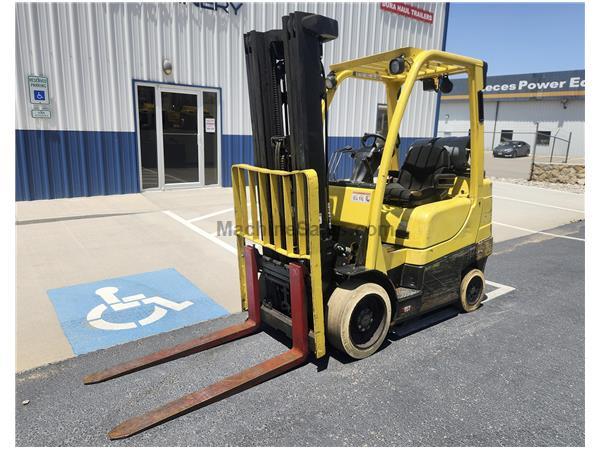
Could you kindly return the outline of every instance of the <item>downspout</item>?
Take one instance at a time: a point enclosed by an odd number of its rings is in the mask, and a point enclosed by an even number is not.
[[[450,7],[450,3],[448,1],[445,5],[444,28],[442,40],[442,46],[441,50],[446,52],[446,47],[448,27]],[[434,120],[434,124],[433,137],[437,137],[438,133],[438,127],[440,111],[441,103],[441,97],[442,93],[438,92],[437,96],[436,107],[436,111]]]
[[[495,141],[495,136],[497,125],[498,116],[499,110],[499,106],[500,102],[499,99],[496,103],[495,113],[494,124],[491,148],[493,152]]]

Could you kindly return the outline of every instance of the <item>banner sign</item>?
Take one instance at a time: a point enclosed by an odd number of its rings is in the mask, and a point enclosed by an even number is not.
[[[433,23],[434,15],[433,13],[428,11],[411,5],[407,3],[394,2],[390,2],[386,3],[383,2],[379,4],[381,10],[408,17],[412,19],[431,24]]]
[[[244,3],[222,2],[193,2],[192,4],[197,7],[204,9],[215,11],[221,10],[225,13],[230,14],[232,11],[234,15],[238,15],[238,11],[240,10]]]
[[[484,95],[488,94],[503,95],[509,96],[517,94],[521,97],[527,94],[531,94],[531,97],[565,95],[583,95],[585,91],[586,80],[584,70],[571,70],[569,71],[562,71],[542,73],[516,74],[512,75],[488,76],[487,81],[487,85],[484,90]],[[462,78],[452,80],[454,84],[454,90],[449,94],[445,94],[442,96],[450,99],[454,96],[463,96],[468,93],[466,79]]]

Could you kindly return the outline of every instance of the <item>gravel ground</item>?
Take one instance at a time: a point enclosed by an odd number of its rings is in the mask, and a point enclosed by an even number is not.
[[[494,177],[490,177],[491,181],[495,181],[518,184],[557,190],[568,192],[578,193],[585,194],[585,185],[571,184],[556,183],[552,183],[536,181],[529,181],[521,179],[507,178]]]
[[[366,360],[351,362],[335,353],[318,364],[312,361],[299,368],[253,388],[125,440],[109,441],[105,434],[124,419],[142,413],[278,353],[287,347],[264,333],[101,384],[85,386],[80,381],[85,374],[242,320],[239,314],[136,341],[18,374],[16,378],[16,444],[22,446],[373,446],[584,446],[584,242],[533,235],[496,244],[494,255],[489,259],[486,277],[517,289],[488,303],[471,314],[459,314],[452,306],[393,330],[382,349]],[[563,226],[555,232],[578,237],[584,236],[584,222]]]

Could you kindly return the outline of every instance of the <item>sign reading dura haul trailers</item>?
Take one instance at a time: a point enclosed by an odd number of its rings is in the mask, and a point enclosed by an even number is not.
[[[381,10],[404,16],[420,21],[431,24],[433,23],[434,15],[433,13],[423,9],[415,7],[411,5],[406,3],[394,2],[389,2],[383,3],[383,2],[379,4]]]

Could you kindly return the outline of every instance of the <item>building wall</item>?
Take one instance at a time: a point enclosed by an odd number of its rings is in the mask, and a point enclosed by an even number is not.
[[[536,126],[534,122],[539,122],[539,131],[550,131],[552,135],[567,140],[572,132],[569,154],[573,156],[583,156],[585,152],[585,100],[581,98],[569,98],[565,109],[560,99],[554,100],[537,100],[533,99],[522,101],[485,101],[485,150],[492,150],[492,138],[497,105],[498,109],[494,146],[499,143],[501,130],[513,130],[513,139],[526,141],[533,147]],[[440,108],[438,131],[438,136],[465,134],[469,128],[468,103],[462,100],[442,100]],[[555,146],[555,155],[565,155],[567,143],[557,139]],[[536,150],[537,154],[549,154],[552,146],[552,140],[548,146],[538,145]]]
[[[251,162],[251,131],[242,35],[251,29],[266,30],[281,27],[281,16],[297,10],[319,13],[337,19],[340,26],[339,38],[323,47],[326,71],[329,64],[399,47],[442,48],[446,6],[441,3],[415,4],[434,13],[434,24],[428,24],[382,11],[377,3],[244,3],[237,12],[204,9],[192,3],[22,3],[16,5],[16,104],[17,200],[135,192],[140,190],[139,182],[132,80],[140,80],[222,88],[222,178],[224,186],[229,183],[229,166],[237,162]],[[367,131],[375,131],[376,104],[385,102],[384,90],[373,83],[349,80],[334,102],[330,118],[330,134],[336,143],[353,139]],[[416,91],[409,105],[401,131],[402,136],[412,138],[432,135],[435,123],[437,98],[435,94]],[[35,119],[31,117],[27,80],[28,75],[48,76],[51,119]],[[163,57],[172,60],[173,72],[168,76],[161,71]]]

